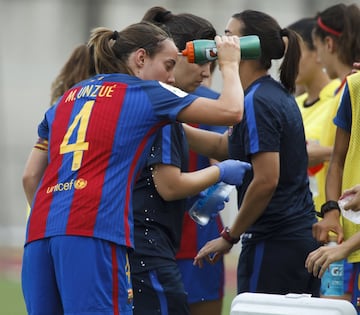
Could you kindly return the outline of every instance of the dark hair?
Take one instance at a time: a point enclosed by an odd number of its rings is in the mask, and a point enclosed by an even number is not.
[[[295,82],[298,72],[299,62],[301,54],[299,41],[299,37],[296,32],[286,28],[282,29],[274,18],[262,12],[251,10],[247,10],[233,15],[232,17],[240,21],[242,26],[240,32],[243,36],[250,35],[256,35],[259,37],[261,46],[261,56],[259,62],[261,67],[267,70],[272,66],[272,59],[283,59],[279,69],[281,82],[290,93],[294,92],[296,87]],[[287,37],[287,49],[283,37]]]
[[[307,18],[303,18],[295,22],[288,26],[288,28],[294,31],[299,34],[305,44],[309,50],[314,51],[316,50],[312,39],[312,32],[314,28],[316,25],[316,19],[313,17],[309,17]]]
[[[147,54],[151,57],[160,51],[162,47],[163,41],[169,38],[169,35],[162,29],[151,23],[142,22],[140,23],[133,24],[118,32],[102,27],[96,28],[92,31],[88,45],[93,53],[95,67],[96,73],[122,73],[133,74],[127,63],[128,58],[130,54],[138,49],[142,48],[146,50]]]
[[[142,20],[150,22],[155,24],[167,31],[174,41],[179,50],[185,50],[186,42],[198,39],[213,39],[216,35],[216,31],[212,24],[205,19],[195,15],[187,13],[178,14],[174,14],[162,7],[156,6],[149,9],[144,15]]]
[[[88,46],[85,43],[76,47],[71,54],[66,62],[53,82],[51,86],[51,93],[50,106],[66,91],[74,85],[79,82],[95,74],[95,69],[93,60],[90,55]]]
[[[327,36],[331,36],[337,44],[337,54],[339,59],[345,64],[352,67],[353,62],[360,60],[360,9],[356,4],[346,5],[341,3],[330,7],[321,12],[316,15],[316,19],[317,23],[313,31],[313,35],[319,38],[323,41]]]

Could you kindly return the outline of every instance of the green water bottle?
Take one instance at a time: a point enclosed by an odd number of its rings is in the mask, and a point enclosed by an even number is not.
[[[216,44],[214,40],[207,40],[202,39],[190,41],[186,43],[186,48],[182,51],[182,55],[187,57],[189,63],[201,64],[212,61],[217,59],[217,51]],[[261,54],[261,49],[259,37],[255,35],[249,35],[240,37],[241,58],[245,60],[258,59]]]

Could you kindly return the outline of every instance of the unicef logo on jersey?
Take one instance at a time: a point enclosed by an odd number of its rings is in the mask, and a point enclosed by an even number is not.
[[[47,194],[55,192],[68,191],[74,188],[74,189],[79,190],[84,189],[87,185],[87,180],[81,178],[75,180],[73,179],[69,182],[59,183],[53,186],[50,186],[48,187],[46,192]]]

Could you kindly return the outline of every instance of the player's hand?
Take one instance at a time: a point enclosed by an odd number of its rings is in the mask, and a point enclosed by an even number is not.
[[[328,236],[330,231],[334,232],[337,236],[337,243],[341,243],[343,239],[343,230],[340,224],[339,215],[339,213],[336,209],[325,214],[325,217],[321,220],[313,225],[312,230],[313,237],[318,241],[322,243],[326,243],[329,241]]]
[[[340,260],[347,258],[348,253],[343,245],[338,245],[336,246],[322,246],[317,249],[309,254],[305,262],[305,266],[310,274],[311,273],[316,277],[321,278],[324,273],[331,263]]]
[[[343,199],[349,196],[353,197],[352,198],[352,199],[347,202],[344,206],[344,209],[347,210],[360,211],[360,184],[358,184],[351,188],[344,191],[340,199]]]
[[[251,164],[246,162],[241,161],[237,160],[229,159],[215,164],[220,170],[219,182],[220,181],[221,181],[231,185],[235,185],[240,186],[242,183],[246,172],[251,169]]]
[[[227,241],[221,237],[217,238],[208,242],[203,246],[195,257],[194,260],[193,265],[197,265],[201,268],[203,265],[203,258],[211,264],[215,264],[223,255],[229,252],[232,247],[232,245]]]
[[[224,36],[217,35],[215,38],[216,45],[218,57],[218,61],[220,69],[226,64],[232,64],[236,63],[238,65],[240,62],[241,56],[240,45],[240,41],[238,36],[230,36],[222,35]]]

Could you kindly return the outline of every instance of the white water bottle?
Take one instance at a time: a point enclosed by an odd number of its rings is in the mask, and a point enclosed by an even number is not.
[[[350,209],[349,210],[345,210],[344,208],[345,204],[346,204],[354,198],[354,194],[349,194],[351,195],[348,195],[339,200],[338,201],[338,205],[339,205],[342,217],[356,224],[360,224],[360,211],[354,211]]]
[[[197,223],[204,226],[210,221],[211,217],[219,211],[217,207],[228,198],[235,186],[227,184],[223,182],[219,182],[211,186],[204,191],[205,196],[197,200],[192,206],[189,211],[190,217]]]
[[[340,296],[344,295],[344,260],[340,260],[330,264],[327,269],[324,273],[321,279],[321,287],[320,292],[322,296]],[[337,242],[331,238],[327,246],[337,246]]]

